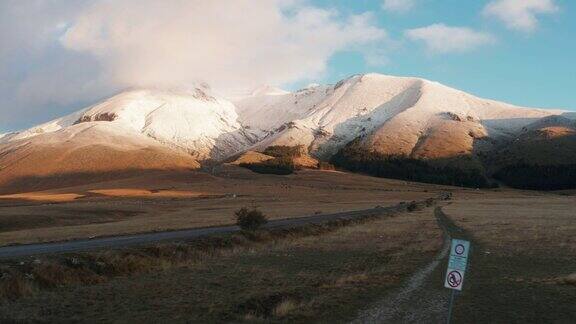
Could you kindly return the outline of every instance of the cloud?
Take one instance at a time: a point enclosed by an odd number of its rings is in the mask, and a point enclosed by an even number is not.
[[[38,118],[55,115],[55,110],[44,112],[45,107],[68,106],[80,101],[91,101],[127,87],[168,87],[207,82],[218,90],[226,91],[241,87],[248,88],[262,84],[280,85],[317,78],[325,73],[328,61],[333,54],[343,50],[360,52],[372,61],[382,54],[388,36],[385,30],[379,27],[371,14],[344,15],[335,9],[316,7],[305,0],[162,0],[108,0],[63,2],[55,0],[31,1],[6,0],[0,3],[0,29],[3,45],[0,49],[0,63],[9,62],[12,68],[5,69],[0,65],[0,123],[22,123],[26,115]]]
[[[429,52],[434,54],[457,53],[466,52],[477,48],[481,46],[495,42],[495,37],[487,33],[476,31],[472,29],[464,27],[452,27],[441,24],[435,24],[425,27],[413,29],[405,31],[405,36],[412,41],[422,41]]]
[[[384,10],[392,12],[406,12],[413,8],[415,4],[416,0],[383,0],[382,7]]]
[[[494,0],[487,4],[483,11],[483,15],[490,17],[493,17],[501,21],[510,29],[526,32],[533,32],[538,26],[538,20],[536,16],[540,14],[549,14],[557,12],[560,8],[555,4],[554,0]]]
[[[166,86],[179,85],[200,80],[221,88],[244,86],[249,87],[257,83],[283,84],[317,76],[325,70],[327,61],[333,53],[346,48],[360,46],[386,38],[386,33],[375,25],[372,17],[367,14],[343,17],[336,11],[305,5],[302,1],[248,0],[223,1],[183,0],[158,1],[154,0],[119,0],[112,2],[103,2],[86,9],[72,24],[62,38],[62,45],[71,50],[90,54],[98,59],[111,81],[121,86]]]

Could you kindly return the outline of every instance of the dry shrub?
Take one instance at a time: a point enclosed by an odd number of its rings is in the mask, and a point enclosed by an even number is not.
[[[102,283],[105,279],[99,275],[88,269],[82,268],[72,268],[55,263],[43,263],[33,268],[31,273],[33,281],[41,288],[45,288],[49,289],[64,285],[76,283],[91,284]]]
[[[407,210],[407,211],[411,212],[421,210],[423,209],[423,207],[415,201],[413,201],[409,203],[406,208]]]
[[[123,255],[113,254],[107,258],[105,262],[106,266],[106,273],[112,275],[127,275],[135,273],[148,271],[158,264],[157,260],[155,260],[151,257],[135,254],[131,254],[127,253]]]
[[[0,300],[6,299],[13,300],[23,297],[28,296],[33,294],[35,290],[31,282],[21,274],[17,273],[4,273],[0,279]]]
[[[353,274],[341,277],[335,280],[334,285],[335,287],[339,287],[361,283],[367,281],[369,277],[366,273],[356,273],[358,274]]]
[[[285,317],[289,315],[299,308],[301,304],[297,302],[292,299],[284,299],[284,300],[277,304],[272,311],[272,315],[276,317]]]
[[[235,212],[236,219],[236,223],[242,230],[247,231],[255,231],[257,230],[267,223],[267,218],[262,212],[255,208],[249,210],[247,207],[243,207]]]

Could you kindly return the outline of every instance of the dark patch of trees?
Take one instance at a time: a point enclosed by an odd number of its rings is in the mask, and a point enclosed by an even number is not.
[[[264,174],[288,175],[293,173],[298,169],[292,160],[293,159],[281,158],[275,158],[273,159],[256,163],[243,163],[239,165],[254,172]]]
[[[302,155],[304,148],[301,144],[297,146],[270,146],[263,151],[264,154],[274,157],[274,158],[266,161],[255,163],[243,163],[239,166],[249,169],[254,172],[264,174],[288,175],[299,169],[294,162],[294,158],[299,157]]]
[[[389,178],[428,183],[477,188],[487,188],[492,187],[487,178],[478,170],[474,169],[470,170],[466,170],[453,167],[442,167],[433,165],[425,161],[397,155],[386,155],[365,149],[360,146],[356,140],[339,151],[337,154],[333,156],[331,161],[335,166],[356,172],[360,172],[379,177]]]
[[[576,164],[552,165],[536,165],[524,163],[518,163],[503,168],[494,174],[494,178],[502,181],[511,187],[519,189],[542,190],[555,190],[576,189]]]
[[[304,149],[302,145],[294,146],[285,146],[278,145],[274,146],[270,146],[266,148],[262,153],[277,158],[291,158],[298,157],[302,156],[303,149]]]

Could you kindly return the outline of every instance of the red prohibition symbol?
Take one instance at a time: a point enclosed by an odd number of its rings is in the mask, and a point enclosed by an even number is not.
[[[462,276],[460,272],[458,271],[451,271],[448,275],[448,276],[447,280],[449,285],[454,288],[460,286],[460,285],[462,282]]]

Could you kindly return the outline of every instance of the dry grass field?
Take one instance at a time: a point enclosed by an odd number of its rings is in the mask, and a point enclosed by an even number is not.
[[[444,215],[451,236],[470,240],[473,247],[463,292],[457,295],[453,323],[576,323],[576,195],[572,192],[549,193],[504,189],[474,190],[389,180],[348,173],[321,171],[302,171],[290,176],[261,175],[232,166],[213,169],[211,174],[156,172],[144,176],[0,198],[0,244],[8,244],[60,240],[94,236],[232,224],[233,212],[244,205],[258,207],[273,219],[392,205],[402,201],[423,200],[446,191],[453,192],[452,200],[424,210],[292,235],[277,237],[265,233],[253,242],[234,234],[216,248],[199,254],[189,252],[186,258],[173,260],[183,246],[170,243],[163,247],[147,247],[36,258],[25,258],[25,262],[47,270],[43,275],[35,267],[22,277],[21,288],[26,297],[0,302],[0,320],[29,322],[174,322],[348,322],[357,319],[360,314],[379,305],[394,305],[403,312],[420,316],[401,317],[403,322],[443,318],[449,293],[443,286],[445,259],[403,300],[399,295],[403,287],[410,286],[415,275],[441,252],[443,234],[435,218]],[[107,270],[83,277],[77,268],[70,277],[54,275],[53,259],[68,265],[75,258],[103,264]],[[42,290],[28,283],[25,275],[37,275],[44,284]],[[163,257],[150,259],[150,251],[155,253]]]
[[[459,226],[464,229],[475,247],[471,260],[470,270],[467,274],[466,288],[461,295],[455,309],[456,319],[462,323],[576,323],[576,197],[545,194],[534,194],[530,197],[522,196],[490,195],[462,200],[458,200],[443,209],[447,215]]]
[[[338,228],[321,234],[297,236],[230,249],[175,266],[165,266],[161,269],[114,278],[99,284],[67,285],[51,290],[37,292],[28,297],[0,304],[0,313],[7,320],[62,322],[86,321],[97,322],[181,323],[188,322],[206,323],[227,322],[344,322],[355,318],[358,311],[404,283],[406,278],[435,254],[442,244],[441,232],[433,215],[433,207],[425,210]]]
[[[443,189],[438,186],[383,179],[340,172],[307,170],[288,176],[261,175],[239,167],[226,166],[215,170],[213,175],[197,172],[152,172],[148,175],[82,186],[62,188],[48,191],[5,196],[0,196],[0,245],[53,241],[144,232],[225,225],[233,223],[233,212],[243,206],[259,207],[272,219],[372,208],[378,205],[392,205],[401,201],[422,200],[436,195]]]

